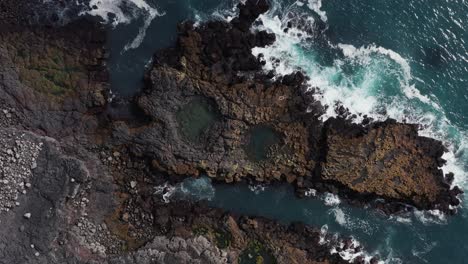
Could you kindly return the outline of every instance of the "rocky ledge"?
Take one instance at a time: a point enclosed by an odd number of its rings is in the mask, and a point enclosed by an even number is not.
[[[368,203],[379,198],[385,199],[385,203],[378,203],[378,207],[389,213],[410,209],[409,205],[421,209],[438,209],[444,212],[453,212],[452,207],[460,204],[456,197],[461,191],[456,187],[451,190],[451,175],[444,176],[440,168],[445,162],[441,157],[446,150],[441,142],[418,135],[418,125],[400,123],[390,120],[383,122],[373,122],[367,118],[363,124],[354,124],[346,109],[339,109],[342,115],[323,122],[320,118],[324,110],[320,103],[312,99],[314,91],[306,86],[307,77],[298,72],[285,76],[276,76],[262,71],[263,56],[254,57],[251,51],[252,47],[263,47],[276,41],[274,35],[264,31],[256,31],[249,29],[258,16],[268,10],[268,3],[264,1],[247,1],[239,6],[239,16],[230,22],[218,21],[208,22],[195,27],[190,21],[180,24],[177,45],[156,54],[153,66],[146,76],[146,89],[136,100],[138,105],[151,120],[143,129],[122,131],[130,135],[134,155],[151,158],[154,169],[176,177],[207,175],[217,180],[230,183],[245,180],[260,182],[286,181],[295,185],[301,195],[311,188],[324,192],[340,193],[352,201]]]
[[[0,3],[0,65],[0,207],[0,263],[168,263],[346,263],[339,252],[356,255],[355,262],[364,264],[362,248],[350,239],[339,239],[320,230],[298,224],[289,227],[266,219],[234,215],[219,209],[210,208],[201,203],[193,204],[187,201],[177,201],[166,205],[155,193],[155,187],[168,179],[159,170],[155,172],[152,161],[137,155],[139,147],[133,148],[134,134],[143,131],[152,132],[146,118],[140,115],[123,118],[119,111],[109,104],[108,92],[108,76],[106,68],[105,33],[100,25],[84,20],[76,20],[64,26],[48,24],[49,18],[37,25],[33,14],[42,14],[42,5],[68,2],[10,1]],[[272,37],[265,35],[265,46]],[[191,117],[180,115],[182,121]],[[211,102],[204,106],[211,108]]]
[[[352,260],[356,263],[365,263],[361,245],[351,238],[340,238],[327,233],[326,229],[317,229],[306,226],[300,223],[295,223],[288,226],[282,225],[267,219],[228,214],[218,209],[213,209],[200,204],[194,204],[174,201],[169,204],[160,203],[159,206],[155,206],[156,225],[162,230],[166,230],[175,241],[184,241],[178,246],[190,252],[191,242],[195,239],[208,241],[220,252],[206,257],[218,260],[213,263],[340,263],[350,263],[341,257],[339,253],[330,255],[330,249],[355,256]],[[180,254],[180,250],[175,250],[180,256],[174,256],[174,263],[186,263],[182,261],[177,261],[184,258],[184,254]],[[368,262],[373,263],[378,263],[378,258],[374,257]],[[198,245],[209,244],[205,242]]]
[[[439,209],[448,213],[451,205],[457,205],[458,188],[450,189],[450,175],[444,177],[439,167],[445,163],[441,156],[445,150],[440,142],[419,136],[417,126],[392,121],[355,124],[345,115],[323,122],[319,119],[324,109],[304,84],[307,77],[300,72],[279,77],[261,71],[263,57],[255,58],[250,48],[272,44],[274,36],[266,32],[254,32],[249,28],[259,15],[269,8],[265,1],[248,0],[240,6],[239,16],[230,22],[209,22],[197,27],[189,23],[180,24],[177,46],[157,53],[154,65],[147,74],[145,91],[132,102],[138,109],[120,109],[109,104],[104,31],[98,24],[81,20],[57,27],[37,25],[28,17],[42,9],[31,10],[31,3],[52,3],[56,2],[6,0],[0,6],[0,53],[0,222],[0,263],[246,263],[345,263],[343,256],[354,256],[352,263],[377,263],[377,258],[364,260],[362,249],[355,241],[328,234],[322,230],[300,224],[284,225],[263,218],[242,216],[187,201],[162,202],[154,190],[169,178],[177,180],[205,174],[219,181],[231,183],[245,180],[269,183],[285,180],[295,185],[299,195],[313,188],[325,192],[339,193],[350,200],[367,203],[383,197],[387,201],[378,205],[386,212],[401,210],[401,202],[425,209]]]

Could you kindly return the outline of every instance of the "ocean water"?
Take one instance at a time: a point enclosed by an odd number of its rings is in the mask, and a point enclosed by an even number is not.
[[[421,124],[421,134],[442,140],[449,150],[445,157],[448,161],[443,171],[455,173],[455,183],[466,191],[468,187],[466,183],[468,167],[468,43],[468,1],[462,0],[272,0],[272,9],[258,19],[263,23],[255,29],[264,29],[276,34],[277,40],[271,47],[253,49],[254,54],[263,53],[266,59],[265,70],[273,70],[278,74],[286,74],[300,69],[308,74],[310,88],[317,87],[322,91],[316,97],[329,107],[323,119],[336,115],[333,107],[338,104],[344,105],[357,115],[356,122],[365,115],[381,120],[391,117],[401,121]],[[266,216],[283,222],[300,221],[318,226],[327,227],[329,231],[352,236],[362,243],[369,253],[378,253],[386,263],[468,263],[468,217],[465,199],[456,216],[446,217],[434,212],[417,212],[409,215],[389,217],[367,209],[348,206],[332,195],[297,199],[289,186],[238,186],[212,185],[208,179],[190,180],[172,189],[190,199],[208,199],[212,205],[242,213]],[[175,42],[177,22],[188,18],[199,22],[209,19],[230,19],[235,13],[234,7],[238,0],[102,0],[93,1],[97,8],[89,14],[103,17],[103,22],[110,24],[109,41],[111,78],[113,92],[123,96],[133,95],[141,86],[142,76],[155,50],[171,45]],[[278,66],[271,63],[276,57],[282,61]],[[285,33],[289,21],[292,27]],[[109,17],[107,11],[116,14]]]

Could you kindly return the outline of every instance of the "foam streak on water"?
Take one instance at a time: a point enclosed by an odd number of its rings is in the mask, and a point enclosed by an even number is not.
[[[144,19],[144,23],[140,28],[136,37],[124,47],[124,51],[132,49],[138,48],[142,42],[146,34],[146,31],[155,17],[165,15],[156,9],[143,0],[91,0],[89,4],[90,10],[82,12],[81,15],[86,14],[100,17],[106,23],[110,23],[114,26],[121,24],[127,24],[136,19],[141,17]],[[110,14],[114,17],[110,22]]]
[[[308,0],[308,4],[307,4],[309,8],[318,14],[322,20],[326,22],[328,18],[327,19],[326,12],[321,10],[322,6],[322,0]],[[298,2],[300,2],[299,0]]]

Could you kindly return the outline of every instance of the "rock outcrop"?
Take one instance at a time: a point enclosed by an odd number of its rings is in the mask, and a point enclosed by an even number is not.
[[[77,20],[64,26],[41,24],[33,14],[41,13],[43,1],[7,1],[0,3],[0,54],[0,144],[4,150],[0,150],[0,223],[0,263],[158,263],[233,263],[239,259],[268,263],[313,263],[320,261],[344,263],[339,255],[330,253],[332,244],[318,244],[320,232],[312,228],[295,230],[265,219],[232,216],[221,210],[209,208],[204,205],[181,201],[169,205],[161,202],[154,194],[154,187],[167,179],[152,168],[146,158],[133,155],[139,153],[138,148],[132,148],[132,143],[146,137],[136,138],[135,133],[155,133],[150,123],[135,122],[140,116],[120,120],[109,105],[104,30],[97,24],[84,20]],[[217,109],[212,101],[201,99],[201,106],[195,99],[186,112],[182,111],[177,119],[192,123],[191,108],[208,115],[194,133],[189,125],[183,137],[194,139],[197,144],[211,139],[192,137],[209,126],[212,121],[219,122],[219,115],[211,115],[212,109]],[[260,69],[250,54],[250,46],[271,44],[272,36],[262,32],[252,44],[241,43],[230,60],[237,61],[247,58],[244,62],[231,64],[233,71],[243,70],[256,71]],[[244,10],[237,22],[240,32],[233,32],[232,39],[252,35],[243,23],[250,24],[266,6],[256,6],[248,1],[249,8]],[[269,121],[293,107],[283,103],[282,110],[271,110]],[[259,127],[260,131],[271,132],[275,127]],[[279,90],[289,90],[287,86],[276,84]],[[54,21],[53,17],[45,17],[43,22]],[[351,248],[352,252],[360,253],[360,248]],[[37,2],[37,10],[30,9]],[[256,157],[252,148],[252,160]],[[15,15],[24,12],[24,17]]]
[[[0,263],[65,263],[66,248],[56,246],[63,238],[64,232],[69,228],[68,221],[73,214],[65,205],[72,195],[75,188],[89,177],[88,172],[83,163],[76,159],[63,154],[58,142],[50,138],[38,136],[30,132],[12,129],[1,128],[0,132],[4,139],[13,139],[10,143],[6,143],[11,148],[16,148],[18,156],[16,161],[10,160],[10,163],[20,164],[20,167],[5,164],[5,168],[11,168],[2,178],[4,184],[0,193],[1,207],[0,218],[3,226],[0,230]],[[6,203],[11,196],[6,191],[11,189],[22,191],[14,196],[14,204]],[[56,252],[57,262],[52,262],[49,252]],[[10,155],[1,153],[2,159]],[[20,136],[20,140],[14,140],[15,136]]]
[[[25,27],[41,25],[50,26],[55,26],[57,27],[62,26],[73,20],[75,20],[84,9],[89,9],[90,0],[63,0],[55,1],[33,0],[26,1],[8,0],[3,0],[0,4],[0,28],[5,27],[20,26]]]
[[[444,174],[441,168],[446,162],[442,157],[447,150],[440,141],[418,135],[418,124],[399,123],[391,119],[381,122],[373,122],[365,125],[354,124],[343,117],[329,119],[325,122],[322,134],[320,157],[315,172],[315,176],[304,181],[302,187],[311,188],[324,192],[338,193],[352,203],[361,204],[369,204],[389,214],[417,209],[422,210],[439,210],[444,213],[455,214],[460,203],[458,195],[462,193],[458,186],[452,186],[453,174]],[[300,188],[299,192],[302,196],[307,189]]]
[[[300,72],[280,77],[261,71],[263,57],[254,57],[251,52],[252,47],[270,45],[276,38],[267,32],[252,32],[250,28],[260,14],[268,10],[266,0],[248,0],[239,5],[239,16],[230,22],[207,22],[196,28],[190,23],[180,24],[177,46],[158,52],[153,66],[147,74],[145,91],[132,102],[138,111],[129,110],[125,118],[109,105],[104,30],[96,23],[78,19],[64,26],[46,24],[57,19],[48,15],[39,25],[35,24],[44,4],[54,5],[69,1],[5,1],[0,3],[0,147],[0,223],[0,263],[236,263],[344,263],[337,250],[359,255],[362,249],[352,242],[302,224],[284,225],[264,218],[241,216],[188,201],[163,202],[155,193],[155,187],[166,181],[205,174],[220,181],[232,183],[243,180],[262,182],[287,181],[295,185],[299,193],[314,188],[323,192],[339,193],[353,201],[369,202],[376,198],[388,199],[381,208],[390,213],[402,208],[393,206],[403,202],[422,209],[439,209],[447,213],[452,205],[457,205],[458,188],[450,189],[450,177],[444,178],[439,168],[444,162],[441,157],[445,150],[440,142],[418,136],[416,126],[389,121],[364,125],[351,123],[347,118],[331,119],[323,123],[319,118],[323,110],[304,84],[307,77]],[[354,262],[363,263],[362,253]]]
[[[259,182],[286,181],[294,184],[300,194],[311,188],[324,192],[340,193],[351,200],[369,202],[378,198],[387,199],[381,209],[389,213],[411,208],[400,204],[410,205],[420,209],[437,209],[450,213],[452,206],[458,205],[458,189],[450,190],[450,185],[439,168],[445,162],[441,157],[446,150],[440,142],[419,136],[417,126],[390,121],[359,124],[353,124],[347,110],[342,108],[340,117],[323,122],[319,118],[323,113],[323,107],[312,99],[313,92],[305,86],[307,77],[298,72],[285,76],[274,76],[261,70],[263,56],[254,57],[251,52],[252,47],[263,47],[274,42],[275,36],[263,31],[255,32],[248,29],[259,15],[267,10],[267,1],[249,1],[239,5],[239,16],[229,23],[221,21],[208,22],[195,27],[189,22],[179,25],[179,35],[176,46],[156,53],[153,66],[146,76],[146,88],[137,99],[137,104],[151,120],[144,128],[131,133],[132,150],[135,155],[150,158],[155,169],[176,177],[195,176],[205,174],[217,180],[230,183],[248,179]]]
[[[154,240],[143,248],[129,255],[112,259],[109,263],[115,264],[134,263],[149,264],[153,263],[168,264],[174,263],[187,264],[221,264],[228,263],[226,257],[227,253],[223,252],[203,236],[199,236],[187,239],[176,237],[168,238],[164,236],[156,236]]]
[[[61,135],[62,136],[93,131],[97,128],[97,118],[95,114],[104,108],[107,103],[108,83],[108,74],[105,65],[106,53],[103,47],[104,43],[104,31],[94,23],[80,20],[63,27],[57,28],[41,26],[32,27],[22,26],[0,27],[0,76],[2,88],[0,92],[0,100],[3,110],[9,111],[12,119],[20,119],[22,124],[29,129],[51,136]]]
[[[344,123],[336,119],[330,119],[325,124],[324,133],[325,137],[324,142],[325,151],[324,160],[321,164],[321,181],[337,183],[364,197],[368,195],[368,199],[381,197],[391,201],[403,201],[422,209],[440,209],[447,212],[449,205],[458,205],[455,192],[450,190],[450,181],[445,179],[443,173],[440,168],[445,162],[441,157],[446,150],[442,143],[434,139],[418,136],[418,129],[416,125],[398,123],[391,120],[375,123],[365,128],[358,126]]]
[[[215,255],[224,257],[222,262],[206,262],[210,263],[343,263],[347,263],[338,254],[330,255],[330,247],[337,247],[338,252],[350,249],[349,253],[359,255],[363,253],[361,248],[350,246],[348,239],[338,238],[324,232],[298,223],[287,226],[282,225],[267,219],[241,216],[226,213],[221,210],[207,207],[200,204],[173,201],[169,204],[157,203],[154,210],[156,218],[156,225],[160,227],[159,230],[163,230],[179,239],[182,238],[187,241],[187,248],[191,240],[200,236],[206,238],[221,251],[214,251]]]
[[[204,173],[227,182],[239,181],[247,176],[259,181],[281,180],[285,176],[289,182],[295,181],[297,177],[305,177],[311,174],[315,166],[314,157],[318,151],[316,143],[320,137],[320,126],[317,119],[318,111],[307,112],[308,106],[313,101],[304,94],[306,88],[301,84],[305,77],[300,73],[285,77],[282,81],[274,81],[260,71],[261,62],[251,54],[251,49],[256,46],[264,46],[272,43],[274,36],[265,32],[252,33],[247,29],[254,20],[251,16],[256,16],[267,10],[262,0],[260,6],[252,7],[249,0],[246,5],[240,5],[240,18],[233,20],[230,24],[223,22],[210,22],[194,29],[190,23],[185,23],[180,26],[180,36],[176,48],[161,53],[156,56],[157,61],[148,75],[149,88],[138,98],[138,105],[153,120],[152,124],[135,136],[135,153],[153,156],[153,164],[156,169],[175,175],[197,175]],[[197,124],[205,121],[206,127],[196,128]],[[245,20],[241,16],[250,16]]]

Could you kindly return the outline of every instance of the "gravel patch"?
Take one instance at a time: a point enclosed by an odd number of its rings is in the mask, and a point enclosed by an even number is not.
[[[15,133],[9,130],[0,130],[0,212],[6,212],[20,205],[18,201],[19,195],[27,193],[28,189],[32,188],[31,179],[33,171],[37,166],[36,160],[42,148],[42,143],[38,142],[25,133]]]

